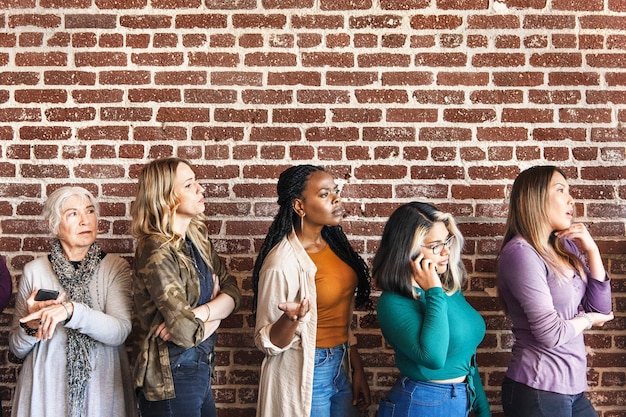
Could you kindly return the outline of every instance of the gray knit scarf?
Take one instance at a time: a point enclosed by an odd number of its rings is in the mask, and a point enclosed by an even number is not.
[[[66,350],[67,368],[68,400],[68,417],[80,417],[83,413],[85,404],[86,386],[91,372],[90,355],[95,345],[94,339],[75,330],[67,328],[68,337]],[[50,256],[52,267],[67,295],[67,299],[92,307],[92,302],[89,290],[89,284],[101,260],[99,246],[94,242],[90,247],[86,256],[76,268],[63,254],[62,248],[59,240],[55,239],[52,243],[52,248]]]

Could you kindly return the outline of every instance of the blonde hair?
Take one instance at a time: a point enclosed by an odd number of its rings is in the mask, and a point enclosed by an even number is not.
[[[140,240],[155,236],[162,240],[165,244],[169,243],[179,246],[185,237],[175,232],[173,226],[179,202],[175,193],[174,184],[178,167],[182,162],[192,168],[192,166],[186,159],[172,157],[151,161],[143,167],[139,175],[136,197],[131,209],[131,232],[134,237]],[[192,219],[186,233],[188,237],[196,247],[207,264],[212,270],[210,247],[206,242],[208,235],[208,230],[204,214],[199,214]]]
[[[99,214],[99,207],[92,193],[83,187],[75,186],[64,186],[51,193],[45,202],[43,207],[42,214],[48,225],[50,231],[54,236],[58,236],[59,226],[61,221],[63,208],[66,201],[71,197],[77,196],[82,198],[83,201],[88,200],[94,207],[97,218]]]

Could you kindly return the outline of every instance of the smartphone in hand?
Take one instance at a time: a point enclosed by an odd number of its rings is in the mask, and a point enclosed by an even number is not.
[[[59,295],[59,291],[43,289],[39,289],[34,299],[35,301],[39,301],[56,300]]]

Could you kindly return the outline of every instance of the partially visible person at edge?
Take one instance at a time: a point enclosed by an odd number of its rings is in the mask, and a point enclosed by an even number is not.
[[[225,266],[210,242],[204,214],[205,200],[203,187],[199,184],[189,161],[177,158],[166,158],[152,161],[144,166],[139,175],[136,198],[131,211],[132,216],[131,231],[137,241],[133,273],[137,322],[133,373],[141,415],[145,417],[216,417],[216,409],[210,381],[212,373],[217,330],[222,320],[237,310],[240,304],[240,292],[233,277],[229,275]]]
[[[318,166],[301,165],[290,167],[281,173],[277,186],[279,210],[261,248],[253,270],[253,284],[256,312],[255,344],[265,355],[261,369],[256,416],[273,417],[279,416],[302,417],[348,417],[366,409],[371,402],[369,389],[354,336],[350,329],[355,301],[357,307],[368,306],[371,310],[369,270],[361,257],[355,252],[340,226],[344,213],[340,196],[333,177]]]
[[[35,259],[24,266],[16,298],[13,323],[9,338],[10,349],[18,357],[24,359],[13,399],[12,416],[125,417],[136,415],[135,399],[124,342],[131,331],[132,310],[131,273],[128,262],[118,256],[103,252],[96,241],[98,230],[98,205],[93,195],[86,189],[79,187],[62,187],[50,194],[43,207],[43,215],[54,237],[49,255]],[[48,300],[36,301],[38,290],[58,291],[58,296],[52,294]]]
[[[6,308],[9,303],[13,288],[12,283],[12,278],[8,269],[5,258],[2,256],[0,256],[0,313]]]
[[[515,339],[501,394],[504,412],[507,417],[590,417],[598,415],[584,393],[587,388],[586,354],[583,332],[595,326],[600,326],[613,318],[609,277],[604,268],[598,247],[583,223],[573,223],[574,205],[564,172],[553,166],[538,166],[526,170],[519,174],[512,187],[505,236],[498,260],[497,277],[499,294],[512,323]]]
[[[484,337],[486,329],[485,323],[480,315],[466,300],[461,289],[466,279],[466,273],[461,257],[464,240],[452,215],[441,211],[428,203],[412,202],[401,206],[392,213],[385,226],[379,248],[373,260],[372,274],[377,287],[382,290],[377,306],[377,315],[384,338],[394,350],[396,363],[401,375],[386,397],[380,400],[378,417],[404,416],[453,417],[467,416],[472,409],[476,417],[490,417],[490,409],[477,368],[475,359],[477,347]]]

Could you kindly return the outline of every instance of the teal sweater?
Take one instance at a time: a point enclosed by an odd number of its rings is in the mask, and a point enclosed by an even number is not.
[[[386,291],[380,296],[377,306],[378,319],[385,339],[395,351],[396,366],[404,376],[416,381],[445,380],[467,375],[469,386],[474,388],[476,397],[473,406],[477,417],[490,417],[489,405],[477,369],[471,365],[477,347],[484,337],[486,328],[484,321],[480,315],[466,300],[460,290],[449,296],[445,294],[441,288],[431,288],[425,292],[420,289],[415,289],[419,296],[417,300]]]

